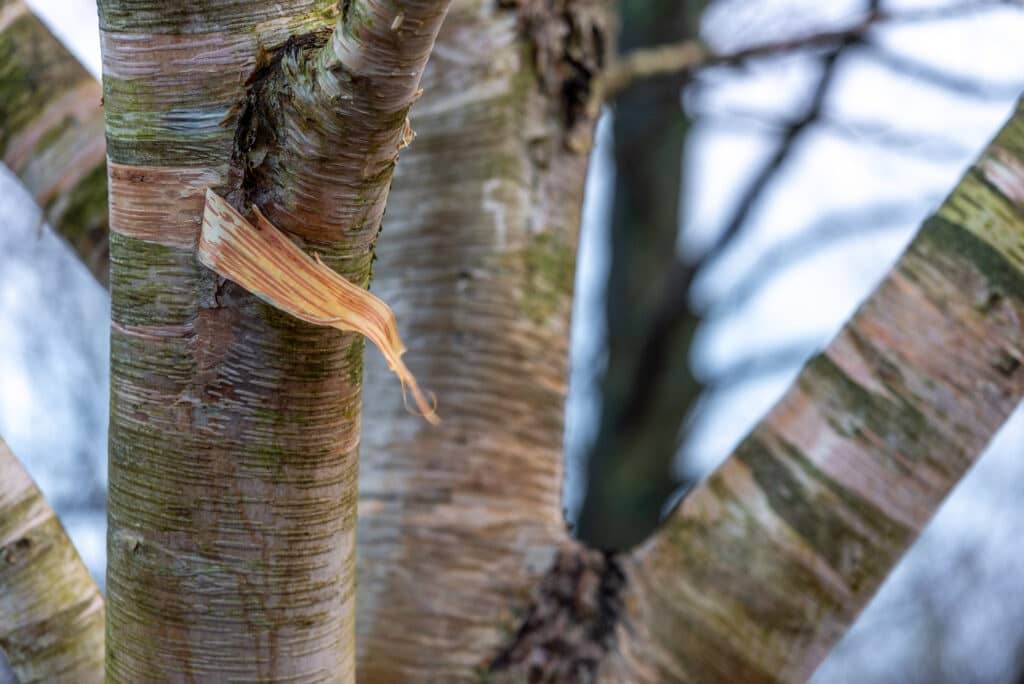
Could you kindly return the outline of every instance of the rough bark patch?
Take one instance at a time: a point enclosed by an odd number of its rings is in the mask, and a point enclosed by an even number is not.
[[[614,644],[615,628],[622,610],[621,594],[625,584],[625,576],[614,554],[588,549],[573,549],[560,552],[551,568],[541,582],[536,596],[514,638],[494,659],[487,668],[487,681],[509,679],[534,683],[586,683],[595,681],[599,665]]]

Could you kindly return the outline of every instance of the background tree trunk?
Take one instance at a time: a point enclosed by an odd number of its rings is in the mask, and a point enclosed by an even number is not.
[[[616,169],[608,251],[610,258],[605,294],[607,362],[600,386],[600,411],[596,435],[585,451],[586,491],[576,524],[577,535],[588,544],[605,549],[626,549],[645,538],[659,521],[667,499],[680,484],[672,469],[685,418],[703,390],[690,369],[690,347],[701,316],[684,302],[683,311],[666,329],[657,331],[667,352],[662,355],[663,365],[650,367],[653,355],[643,335],[658,319],[665,291],[680,274],[676,272],[685,145],[690,123],[681,105],[684,73],[634,82],[611,102]],[[621,4],[622,23],[620,45],[623,52],[654,45],[669,44],[696,36],[703,0],[636,0]],[[688,302],[688,286],[678,281],[677,296]]]
[[[0,648],[21,684],[52,682],[78,682],[90,684],[103,682],[104,624],[103,598],[68,538],[60,522],[24,469],[4,442],[0,440],[0,595]]]
[[[99,282],[106,285],[108,275],[108,221],[106,179],[100,85],[79,63],[20,0],[0,2],[0,158],[20,179],[42,209],[48,222],[68,243]]]

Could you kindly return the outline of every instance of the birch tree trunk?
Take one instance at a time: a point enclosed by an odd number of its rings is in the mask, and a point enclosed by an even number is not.
[[[90,684],[103,682],[104,622],[103,599],[54,512],[45,501],[30,477],[4,442],[0,440],[0,593],[0,648],[21,684],[64,682]]]
[[[110,681],[197,680],[352,681],[354,677],[354,575],[356,483],[363,339],[358,336],[298,322],[197,265],[195,247],[206,187],[212,187],[245,213],[253,203],[274,223],[353,282],[365,285],[407,114],[447,4],[436,0],[343,2],[304,0],[272,3],[100,0],[111,217],[111,389],[107,671]]]
[[[424,79],[424,97],[415,110],[417,139],[400,163],[379,249],[374,290],[393,305],[410,342],[410,363],[416,375],[442,399],[443,425],[430,430],[405,412],[378,357],[368,367],[360,514],[359,661],[360,682],[478,681],[514,638],[535,590],[569,540],[560,508],[562,481],[562,419],[566,388],[569,319],[580,208],[593,122],[586,113],[590,81],[602,64],[610,24],[608,3],[592,1],[508,4],[455,1]]]
[[[0,158],[19,178],[43,210],[47,221],[67,242],[100,283],[107,284],[108,260],[106,175],[100,85],[63,46],[21,0],[0,1]]]

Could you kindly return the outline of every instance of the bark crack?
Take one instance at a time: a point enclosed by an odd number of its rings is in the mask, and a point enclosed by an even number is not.
[[[293,35],[281,46],[272,50],[261,50],[252,73],[246,80],[247,89],[243,100],[239,103],[229,179],[229,188],[224,197],[245,216],[251,217],[250,207],[263,205],[276,199],[266,183],[261,169],[281,143],[276,132],[281,130],[281,103],[290,96],[287,76],[282,68],[282,62],[287,56],[297,61],[319,49],[330,39],[330,30]]]
[[[599,666],[614,645],[615,629],[622,612],[622,598],[626,577],[616,554],[596,550],[577,548],[560,552],[551,568],[542,579],[524,620],[509,644],[486,667],[486,681],[501,681],[511,677],[511,681],[527,681],[533,684],[548,683],[565,683],[582,684],[596,681]]]

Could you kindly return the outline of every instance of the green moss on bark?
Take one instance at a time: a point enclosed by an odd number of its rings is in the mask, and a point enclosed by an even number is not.
[[[71,189],[64,199],[65,203],[55,221],[57,231],[81,254],[89,254],[101,242],[106,240],[108,209],[107,174],[105,162],[96,166]]]
[[[35,119],[45,106],[68,90],[92,78],[85,70],[57,41],[34,15],[26,13],[0,33],[0,151],[4,150],[14,135]]]
[[[531,235],[526,246],[518,252],[518,257],[521,261],[523,280],[521,294],[521,304],[523,312],[534,322],[542,322],[555,313],[561,311],[571,297],[572,292],[575,264],[575,251],[555,234],[547,233]]]

